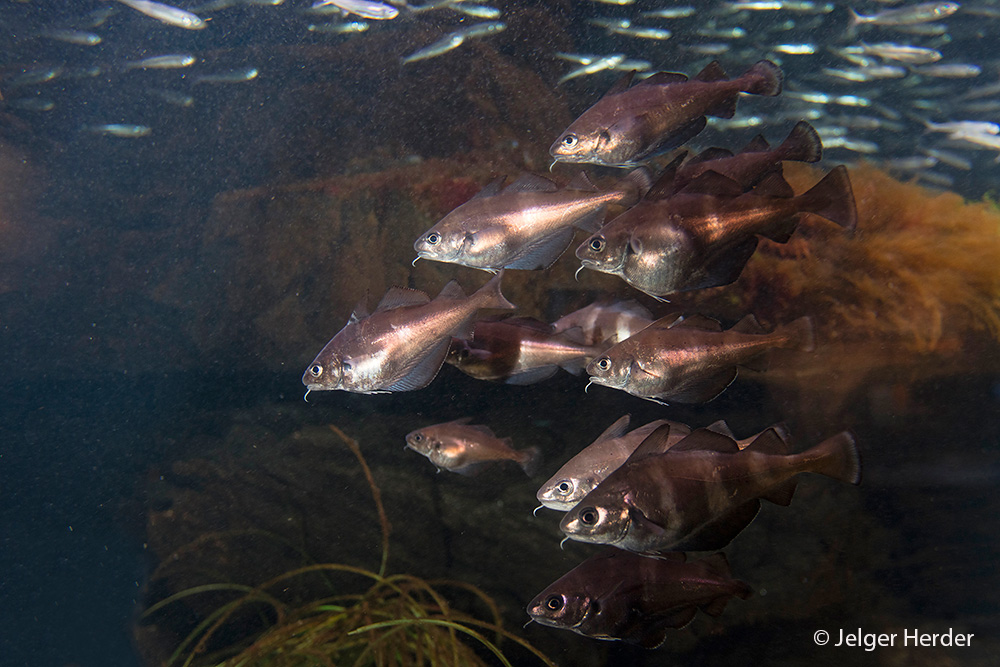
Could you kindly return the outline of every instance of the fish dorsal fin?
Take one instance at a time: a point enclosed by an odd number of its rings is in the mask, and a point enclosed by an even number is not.
[[[686,437],[672,447],[669,453],[688,451],[711,451],[723,453],[739,453],[739,447],[733,438],[713,430],[701,428],[693,431]]]
[[[595,441],[596,442],[613,439],[623,436],[628,430],[630,422],[630,414],[626,414],[621,417],[601,433]]]
[[[794,196],[794,191],[784,178],[780,171],[773,171],[757,183],[751,192],[755,195],[763,197],[768,197],[789,198]]]
[[[724,159],[733,157],[733,152],[725,148],[715,147],[710,147],[692,158],[687,165],[689,166],[719,159]]]
[[[465,417],[454,420],[447,422],[447,425],[464,425],[469,423],[472,421],[472,417],[470,415],[469,417]]]
[[[597,188],[590,179],[585,172],[581,171],[566,185],[566,189],[573,190],[587,191],[588,192],[597,191]]]
[[[683,315],[676,313],[672,313],[661,318],[655,321],[646,328],[652,330],[672,328],[684,319]]]
[[[664,169],[645,195],[645,199],[652,201],[663,199],[668,197],[676,192],[676,176],[679,169],[684,160],[688,156],[688,151],[681,151]]]
[[[722,331],[722,327],[719,321],[707,316],[699,314],[694,314],[689,316],[684,317],[670,327],[674,329],[679,329],[683,328],[694,329],[717,332]]]
[[[443,288],[436,298],[439,299],[465,299],[466,295],[464,291],[457,281],[451,279]]]
[[[735,437],[724,419],[721,419],[705,427],[705,429],[719,433],[735,440]]]
[[[776,427],[771,427],[760,433],[746,449],[758,453],[778,455],[786,455],[788,452],[788,446],[780,431]]]
[[[504,190],[505,193],[525,192],[553,192],[558,190],[558,186],[553,182],[546,178],[535,174],[525,173],[509,185]]]
[[[742,149],[741,153],[752,152],[762,152],[770,150],[770,145],[762,134],[758,134]]]
[[[645,458],[649,456],[661,454],[668,449],[669,439],[671,428],[670,424],[667,423],[660,426],[646,437],[632,453],[626,461],[630,463]]]
[[[481,189],[477,194],[472,197],[472,199],[477,199],[485,197],[491,197],[500,193],[506,180],[506,176],[500,176],[492,181]]]
[[[665,85],[685,82],[689,80],[688,76],[682,73],[661,71],[653,74],[647,77],[636,85]]]
[[[605,93],[604,97],[620,94],[630,87],[637,70],[633,70],[625,74],[614,83],[609,90]]]
[[[695,77],[696,80],[704,82],[712,82],[716,81],[727,80],[728,77],[718,60],[714,60],[699,72]]]
[[[430,302],[429,298],[423,291],[408,288],[398,287],[393,287],[388,290],[379,303],[375,311],[378,312],[409,306],[424,305]]]
[[[469,424],[466,428],[475,431],[492,438],[496,438],[494,433],[488,426],[482,425]]]
[[[351,314],[349,321],[349,323],[355,323],[369,316],[370,314],[368,308],[368,295],[366,294],[357,304]]]
[[[753,314],[749,314],[745,316],[731,328],[731,331],[739,333],[752,334],[760,334],[764,333],[764,329],[759,323]]]
[[[709,170],[701,174],[684,187],[680,192],[687,194],[699,194],[723,197],[735,197],[744,193],[743,187],[738,182],[715,171]]]

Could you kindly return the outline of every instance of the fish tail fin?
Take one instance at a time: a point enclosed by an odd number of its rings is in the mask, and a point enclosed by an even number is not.
[[[831,171],[821,180],[809,190],[798,197],[801,203],[801,210],[809,212],[829,220],[852,232],[857,225],[857,209],[850,180],[847,169],[844,165],[840,165]]]
[[[851,433],[844,431],[823,441],[800,455],[807,464],[807,470],[849,483],[856,485],[861,483],[861,455],[855,439]]]
[[[501,291],[501,281],[504,271],[501,270],[487,283],[473,295],[479,304],[478,308],[488,308],[508,310],[513,310],[517,307],[509,302],[504,296]]]
[[[788,160],[812,163],[818,162],[822,157],[822,141],[815,129],[807,121],[799,121],[785,140],[777,147],[776,151],[782,160]]]
[[[540,448],[536,446],[532,446],[519,452],[520,457],[518,462],[528,477],[533,477],[538,471],[542,462],[542,453]]]
[[[807,316],[803,316],[783,326],[780,332],[788,338],[788,347],[805,352],[812,352],[815,348],[815,338],[813,322],[811,317]]]
[[[777,96],[782,92],[783,76],[782,70],[774,63],[766,59],[757,62],[740,77],[741,85],[741,92],[757,95],[768,96]]]

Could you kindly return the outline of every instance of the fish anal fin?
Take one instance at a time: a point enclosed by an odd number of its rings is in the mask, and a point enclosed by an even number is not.
[[[793,477],[778,485],[767,490],[767,492],[760,497],[780,506],[787,506],[791,503],[797,484],[797,480]]]
[[[732,327],[731,331],[748,334],[763,334],[764,330],[753,314],[747,314]]]
[[[782,426],[768,428],[756,436],[746,449],[759,453],[777,455],[788,455],[788,444],[786,440],[787,435]]]
[[[724,419],[720,419],[705,427],[705,429],[719,433],[731,438],[735,439],[735,436]]]

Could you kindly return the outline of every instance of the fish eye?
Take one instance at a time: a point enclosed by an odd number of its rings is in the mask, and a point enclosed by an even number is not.
[[[572,134],[567,134],[562,138],[561,142],[563,146],[567,148],[571,148],[576,145],[578,139],[576,135]]]
[[[596,366],[599,370],[603,371],[607,371],[611,369],[612,364],[611,360],[607,357],[603,357],[596,362]]]
[[[416,442],[421,442],[423,439],[423,435],[418,433],[413,435],[413,441]]]
[[[309,368],[309,372],[312,376],[317,378],[321,376],[323,372],[323,367],[318,364],[314,364]]]
[[[598,511],[594,507],[589,507],[582,510],[579,515],[581,523],[588,526],[592,526],[597,524],[599,517]]]
[[[597,252],[601,252],[605,247],[606,243],[604,237],[595,237],[590,240],[589,247],[592,251]]]
[[[352,369],[352,365],[351,363],[344,361],[346,362],[342,362],[341,366],[343,372],[350,372]]]
[[[553,595],[546,600],[545,605],[548,609],[554,611],[558,611],[563,608],[564,604],[562,597],[557,595]]]
[[[440,234],[432,232],[426,236],[426,242],[431,245],[436,245],[440,242],[441,238]]]
[[[556,487],[558,492],[562,494],[567,494],[572,490],[572,486],[568,480],[563,480]]]

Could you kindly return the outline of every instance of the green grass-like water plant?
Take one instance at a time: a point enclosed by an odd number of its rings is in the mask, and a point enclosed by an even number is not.
[[[407,574],[386,575],[390,528],[376,483],[357,443],[332,424],[330,428],[346,443],[362,467],[374,499],[382,531],[382,557],[378,572],[343,564],[314,564],[286,572],[256,587],[234,584],[211,584],[185,589],[151,606],[144,614],[146,618],[181,600],[207,593],[232,592],[236,598],[212,611],[185,638],[166,662],[167,667],[199,665],[303,667],[307,666],[426,665],[474,666],[491,664],[482,656],[495,658],[495,663],[510,667],[511,663],[500,647],[504,639],[519,646],[549,667],[556,667],[548,658],[523,639],[502,628],[500,613],[494,601],[480,589],[463,582],[449,580],[429,581]],[[292,580],[308,574],[334,578],[344,574],[356,576],[365,583],[352,592],[345,592],[302,604],[282,601],[279,592]],[[263,633],[235,645],[219,648],[213,646],[226,626],[251,611],[270,623]],[[448,588],[464,591],[488,611],[487,621],[451,607],[440,591]]]

